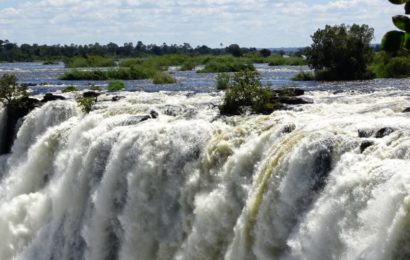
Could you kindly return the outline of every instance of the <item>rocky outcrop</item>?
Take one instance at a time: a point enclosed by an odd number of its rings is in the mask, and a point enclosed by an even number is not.
[[[46,93],[41,101],[41,102],[45,103],[46,102],[58,100],[65,100],[66,98],[62,96],[58,95],[55,95],[51,93]]]
[[[406,108],[401,112],[406,113],[410,113],[410,107],[408,107]]]
[[[0,155],[10,153],[12,145],[14,141],[17,130],[17,126],[19,121],[35,108],[41,106],[41,102],[39,100],[27,97],[25,97],[18,100],[13,101],[13,103],[6,105],[6,119],[5,123],[3,136],[0,138],[3,138],[2,146],[0,148]]]
[[[382,128],[376,132],[375,137],[378,138],[382,138],[389,135],[395,131],[396,130],[390,127],[385,127],[383,128]]]
[[[277,99],[280,103],[290,105],[310,104],[314,103],[312,102],[314,101],[310,99],[305,97],[300,97],[288,96],[278,97]]]
[[[367,141],[363,141],[360,146],[360,152],[362,153],[368,148],[373,145],[374,145],[374,142],[369,140],[365,140]]]

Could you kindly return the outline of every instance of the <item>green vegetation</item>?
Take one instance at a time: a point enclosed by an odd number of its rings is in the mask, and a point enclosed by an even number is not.
[[[73,86],[69,86],[65,88],[61,91],[64,93],[79,91],[79,89],[77,87]]]
[[[393,24],[401,31],[391,31],[385,34],[382,40],[382,49],[391,54],[396,55],[402,50],[409,51],[410,49],[410,18],[404,15],[397,15],[392,18]],[[388,0],[392,3],[398,5],[405,4],[405,14],[410,14],[410,0]]]
[[[244,70],[250,70],[254,71],[255,69],[253,65],[249,60],[245,59],[241,59],[229,57],[217,57],[219,58],[214,58],[210,60],[205,63],[205,68],[197,72],[202,73],[209,73],[230,72],[238,72]]]
[[[176,79],[167,73],[161,71],[156,73],[155,74],[153,77],[153,83],[156,84],[172,84],[176,83]]]
[[[315,80],[355,80],[370,79],[372,75],[367,68],[368,64],[372,61],[373,51],[370,46],[370,42],[373,38],[373,29],[366,25],[357,25],[347,26],[343,24],[342,25],[332,26],[327,25],[324,29],[319,29],[312,36],[313,44],[305,50],[308,65],[315,70]]]
[[[4,104],[2,105],[9,106],[18,105],[19,101],[23,98],[28,97],[27,87],[17,84],[17,79],[15,75],[11,74],[5,74],[1,76],[0,81],[0,102]]]
[[[281,65],[294,66],[306,65],[308,63],[302,57],[294,56],[286,57],[278,55],[273,55],[267,58],[267,62],[269,63],[269,66],[277,66]]]
[[[229,87],[231,79],[231,76],[227,73],[219,73],[216,78],[216,88],[219,90],[225,90]]]
[[[117,80],[113,80],[115,81],[110,81],[107,87],[107,90],[113,92],[117,91],[121,91],[121,90],[125,89],[125,83],[123,81]]]
[[[315,80],[315,74],[312,72],[310,72],[302,71],[292,78],[293,81],[310,81]]]
[[[66,67],[71,68],[92,67],[96,68],[101,67],[111,67],[115,66],[115,62],[113,58],[102,57],[102,56],[91,55],[91,56],[82,57],[78,57],[66,58],[64,61]]]
[[[394,57],[387,53],[383,52],[378,52],[375,56],[372,63],[369,65],[369,69],[375,74],[377,78],[401,78],[410,77],[410,58],[406,55],[398,56]]]
[[[117,79],[126,80],[134,80],[147,79],[152,77],[157,71],[156,69],[139,65],[136,65],[129,68],[122,68],[107,70],[94,70],[90,71],[74,70],[65,73],[60,79],[65,80],[113,80]]]
[[[43,65],[58,65],[58,61],[52,60],[47,60],[43,62]]]
[[[268,49],[261,49],[259,52],[260,56],[264,57],[262,58],[266,58],[268,57],[272,54],[270,50]]]
[[[84,113],[89,113],[92,109],[93,106],[96,102],[95,98],[91,97],[80,97],[76,99],[76,100],[81,109]]]
[[[220,107],[220,113],[223,115],[238,115],[245,112],[246,108],[250,108],[252,112],[257,113],[268,114],[281,107],[281,103],[273,101],[273,92],[263,87],[260,81],[260,76],[257,71],[248,70],[244,70],[234,74],[231,81],[227,87],[223,103]]]

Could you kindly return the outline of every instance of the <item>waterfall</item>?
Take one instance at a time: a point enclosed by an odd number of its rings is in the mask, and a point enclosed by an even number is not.
[[[0,161],[0,235],[0,259],[179,259],[284,259],[409,259],[410,252],[410,116],[400,111],[410,100],[402,91],[385,90],[372,93],[344,93],[312,92],[308,94],[316,103],[264,115],[249,115],[226,118],[218,116],[218,105],[221,101],[221,94],[157,93],[127,93],[127,97],[117,102],[101,99],[89,114],[83,114],[73,101],[51,102],[30,112],[20,128],[10,154]],[[359,137],[358,131],[365,131],[368,137]],[[390,128],[383,134],[376,133],[382,128]]]
[[[4,133],[5,135],[5,127],[7,118],[5,117],[7,116],[6,111],[4,107],[0,105],[0,151],[3,147],[3,139],[5,138]]]

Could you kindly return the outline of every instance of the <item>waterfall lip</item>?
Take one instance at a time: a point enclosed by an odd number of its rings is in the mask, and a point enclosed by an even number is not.
[[[276,111],[269,115],[250,115],[219,118],[217,105],[222,101],[223,93],[170,93],[126,92],[126,98],[114,102],[104,95],[89,114],[81,113],[73,98],[83,92],[68,94],[69,100],[50,102],[28,115],[18,133],[15,150],[6,159],[0,158],[0,171],[5,171],[0,180],[0,227],[5,243],[0,249],[0,256],[26,259],[40,255],[62,259],[101,259],[105,256],[122,259],[136,258],[215,259],[254,259],[268,256],[283,259],[358,258],[384,257],[397,254],[397,248],[406,238],[407,223],[406,198],[410,196],[410,178],[408,174],[410,154],[410,119],[401,109],[408,101],[408,96],[399,96],[397,91],[380,91],[372,93],[337,93],[313,91],[306,94],[316,102],[296,109]],[[389,126],[395,131],[376,139],[376,132]],[[371,134],[360,138],[357,130],[372,130]],[[363,142],[374,143],[360,152]]]

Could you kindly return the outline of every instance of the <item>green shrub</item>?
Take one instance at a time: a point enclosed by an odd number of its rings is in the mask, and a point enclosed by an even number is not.
[[[167,73],[163,72],[157,72],[153,77],[153,83],[156,84],[171,84],[176,83],[176,79]]]
[[[147,79],[153,77],[158,70],[152,67],[148,67],[141,65],[135,65],[127,69],[127,67],[109,70],[93,70],[89,71],[71,70],[70,72],[66,72],[60,79],[65,80],[136,80]]]
[[[238,72],[244,70],[249,70],[254,71],[255,69],[253,65],[249,60],[229,57],[230,58],[223,57],[221,58],[215,58],[211,59],[205,64],[205,68],[197,72],[202,73],[210,73],[231,72]]]
[[[115,62],[113,58],[104,57],[100,56],[92,55],[93,56],[81,57],[66,58],[64,61],[66,67],[71,68],[92,67],[111,67],[115,66]]]
[[[79,91],[79,89],[77,87],[73,86],[69,86],[65,88],[61,91],[64,93]]]
[[[93,106],[96,102],[95,98],[91,97],[80,97],[76,99],[76,100],[81,109],[84,113],[89,113],[92,109]]]
[[[47,60],[43,62],[43,65],[57,65],[58,63],[58,61],[52,60]]]
[[[276,101],[273,101],[273,92],[263,87],[260,81],[260,77],[258,72],[249,70],[244,70],[234,74],[231,82],[226,90],[225,96],[222,104],[220,107],[220,113],[223,115],[238,115],[245,112],[247,107],[251,109],[255,113],[259,113],[266,114],[270,113],[282,105]]]
[[[191,71],[195,69],[195,67],[199,64],[194,63],[196,62],[191,61],[187,61],[183,63],[180,68],[180,71]]]
[[[216,88],[219,90],[224,90],[228,88],[230,83],[231,78],[229,74],[227,73],[219,73],[216,78]]]
[[[399,56],[397,57],[387,58],[385,62],[379,62],[373,63],[370,67],[370,68],[376,75],[376,77],[383,78],[401,78],[410,77],[410,57],[404,56]]]
[[[291,79],[294,81],[310,81],[315,80],[315,76],[314,72],[313,72],[304,71],[300,72]]]
[[[4,104],[3,105],[7,106],[12,105],[17,105],[17,104],[21,98],[28,97],[27,87],[26,86],[22,86],[17,83],[17,77],[13,74],[5,74],[1,76],[0,81],[0,102]]]
[[[110,81],[107,87],[107,90],[110,91],[114,92],[115,91],[120,91],[124,89],[125,87],[125,85],[123,81],[116,80],[114,81]]]

